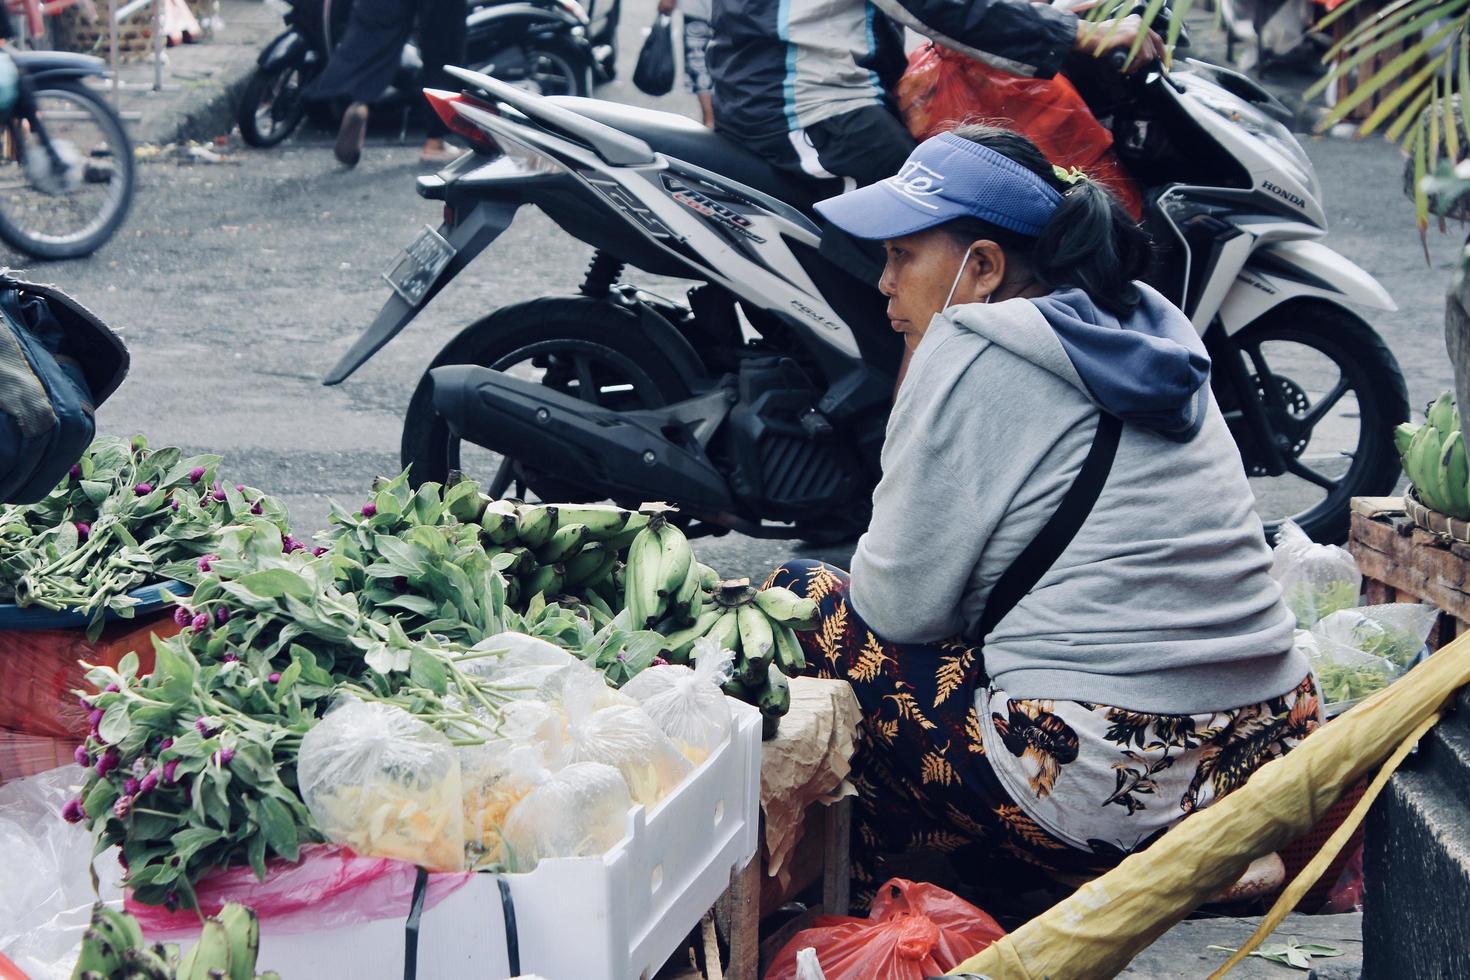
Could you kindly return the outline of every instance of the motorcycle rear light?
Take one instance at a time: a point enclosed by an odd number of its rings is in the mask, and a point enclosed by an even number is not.
[[[488,112],[499,114],[495,107],[464,94],[434,89],[424,89],[424,97],[449,131],[466,139],[477,152],[498,154],[502,150],[490,134],[469,122],[454,109],[457,104],[469,104]]]

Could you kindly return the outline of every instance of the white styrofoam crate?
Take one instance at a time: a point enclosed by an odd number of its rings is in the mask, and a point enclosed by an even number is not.
[[[417,953],[418,979],[510,978],[499,878],[509,883],[516,921],[521,973],[539,975],[549,980],[649,980],[729,885],[732,874],[754,858],[758,847],[761,723],[757,710],[730,700],[735,722],[731,737],[650,813],[636,805],[629,813],[628,832],[618,845],[601,857],[544,860],[530,873],[507,875],[480,874],[421,916]],[[286,980],[400,978],[405,968],[405,916],[311,933],[283,933],[263,923],[258,971],[275,970]]]

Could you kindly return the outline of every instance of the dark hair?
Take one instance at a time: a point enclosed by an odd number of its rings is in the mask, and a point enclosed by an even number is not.
[[[966,124],[953,129],[954,134],[995,151],[1035,173],[1062,194],[1062,201],[1038,237],[1032,237],[995,226],[978,218],[964,217],[940,226],[965,246],[984,238],[995,242],[1011,257],[1021,257],[1036,280],[1050,289],[1076,287],[1084,291],[1098,306],[1119,317],[1128,314],[1141,300],[1134,281],[1143,273],[1150,259],[1150,239],[1106,187],[1090,178],[1070,184],[1057,177],[1052,164],[1029,138],[1013,131],[988,125]]]

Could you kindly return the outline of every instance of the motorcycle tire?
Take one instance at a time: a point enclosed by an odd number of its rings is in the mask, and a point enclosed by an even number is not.
[[[122,187],[111,210],[88,233],[64,237],[38,237],[23,227],[0,207],[0,240],[12,248],[38,259],[58,260],[82,257],[92,254],[113,237],[130,209],[135,189],[135,160],[133,146],[116,111],[104,97],[81,82],[59,81],[38,84],[32,95],[37,103],[58,97],[86,106],[91,117],[105,136],[108,146],[117,148],[110,155]]]
[[[593,68],[579,55],[553,44],[526,47],[524,54],[524,64],[542,66],[537,78],[506,78],[496,73],[492,74],[513,85],[522,86],[531,81],[535,85],[529,89],[542,96],[559,95],[570,95],[584,97],[591,95]],[[484,66],[475,70],[480,70],[500,60],[496,55],[484,59]],[[564,84],[549,86],[544,83],[551,78],[564,79]]]
[[[243,139],[248,145],[259,148],[276,146],[292,135],[300,125],[308,109],[303,91],[312,79],[305,66],[298,64],[285,64],[269,69],[259,68],[246,85],[237,114],[237,122]],[[264,109],[275,110],[280,97],[288,91],[292,97],[283,115],[277,117],[272,110],[269,128],[262,129],[260,116]]]
[[[573,345],[605,360],[616,362],[631,373],[628,379],[639,396],[639,408],[655,408],[689,397],[689,391],[673,364],[642,334],[635,314],[601,300],[572,297],[548,297],[502,308],[470,325],[445,346],[430,365],[430,369],[451,364],[471,364],[497,369],[524,362],[523,353],[538,346]],[[401,464],[408,468],[415,487],[429,481],[444,483],[457,464],[455,441],[445,419],[434,410],[431,381],[427,369],[411,398],[405,417],[401,443]],[[601,492],[556,481],[538,481],[535,488],[543,500],[587,501],[604,499]],[[489,474],[465,472],[465,476],[488,485]]]
[[[1332,361],[1340,371],[1340,384],[1347,384],[1358,405],[1358,443],[1350,449],[1351,464],[1335,486],[1319,502],[1299,513],[1289,515],[1314,541],[1337,544],[1348,538],[1351,497],[1387,495],[1398,485],[1401,469],[1393,438],[1394,427],[1408,420],[1410,412],[1405,380],[1394,356],[1371,326],[1344,308],[1326,301],[1298,300],[1273,309],[1231,338],[1241,352],[1258,351],[1263,343],[1303,345]],[[1271,370],[1289,397],[1305,398],[1304,387],[1291,378],[1292,370]],[[1236,433],[1248,472],[1252,469],[1252,436]],[[1320,419],[1304,433],[1290,433],[1287,439],[1309,441]],[[1268,540],[1274,541],[1280,520],[1265,521]],[[1232,407],[1226,399],[1220,406],[1227,412]],[[1300,414],[1311,415],[1309,405]],[[1247,353],[1246,365],[1254,364]]]

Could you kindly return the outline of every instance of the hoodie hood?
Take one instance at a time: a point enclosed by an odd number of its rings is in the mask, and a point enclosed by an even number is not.
[[[955,323],[1064,378],[1085,392],[1097,407],[1124,420],[1179,441],[1188,441],[1200,430],[1208,403],[1210,362],[1199,337],[1184,314],[1146,284],[1137,283],[1142,300],[1132,313],[1122,320],[1101,309],[1080,289],[1061,290],[1040,298],[1012,300],[993,305],[971,304],[946,311]],[[1041,313],[1040,319],[1030,314],[1029,307]]]

